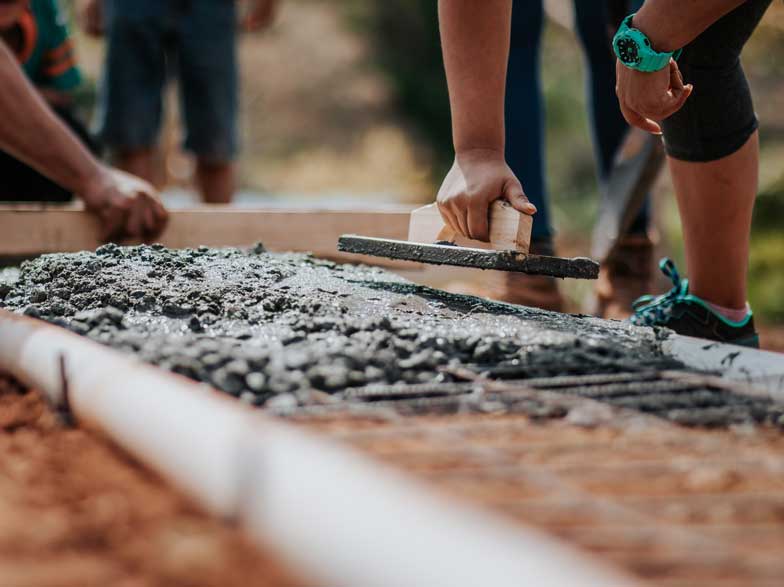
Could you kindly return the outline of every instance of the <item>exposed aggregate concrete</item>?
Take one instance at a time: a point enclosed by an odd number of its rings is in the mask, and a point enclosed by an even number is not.
[[[48,255],[23,263],[17,280],[0,291],[0,306],[49,321],[173,371],[210,384],[249,403],[287,408],[308,402],[313,389],[333,394],[345,389],[374,384],[449,382],[454,377],[443,370],[463,367],[509,379],[684,368],[661,353],[660,343],[665,333],[619,323],[500,304],[414,285],[380,268],[342,265],[300,254],[270,254],[260,245],[249,251],[209,248],[170,250],[159,245],[131,247],[106,245],[93,252]]]

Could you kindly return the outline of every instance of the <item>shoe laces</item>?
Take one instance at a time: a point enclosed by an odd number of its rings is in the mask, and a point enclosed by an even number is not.
[[[663,295],[644,295],[633,302],[632,307],[635,313],[630,319],[631,323],[640,326],[652,326],[664,324],[669,320],[674,305],[688,294],[688,280],[681,278],[674,262],[669,258],[664,258],[659,262],[659,267],[663,274],[673,282],[673,288]]]

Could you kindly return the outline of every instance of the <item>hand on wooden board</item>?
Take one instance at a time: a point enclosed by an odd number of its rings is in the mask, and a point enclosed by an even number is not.
[[[503,153],[487,150],[476,150],[458,154],[452,167],[443,182],[437,197],[438,208],[445,223],[457,233],[472,239],[487,242],[489,237],[488,209],[493,202],[500,199],[506,200],[518,211],[525,214],[532,215],[536,213],[536,207],[528,201],[521,184],[505,161]]]
[[[168,213],[161,202],[154,187],[142,179],[116,169],[103,168],[103,172],[88,185],[81,196],[88,210],[97,215],[101,223],[101,239],[105,241],[119,240],[125,238],[139,239],[148,241],[158,236],[166,226],[168,219]]]

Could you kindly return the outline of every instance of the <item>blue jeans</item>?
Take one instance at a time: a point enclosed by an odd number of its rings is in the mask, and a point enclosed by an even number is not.
[[[238,147],[238,72],[235,41],[236,21],[235,2],[228,0],[106,0],[107,51],[101,83],[99,111],[99,133],[107,146],[118,151],[152,147],[156,144],[161,124],[164,87],[171,76],[178,78],[182,112],[186,129],[185,148],[203,160],[224,164],[235,157]]]
[[[522,183],[527,195],[538,210],[534,221],[532,237],[537,240],[551,239],[553,234],[551,222],[545,169],[544,126],[544,110],[540,73],[540,48],[544,17],[543,0],[514,0],[512,32],[506,95],[506,155],[508,163]],[[589,72],[588,87],[592,132],[598,176],[603,180],[608,176],[616,153],[628,129],[621,113],[615,91],[615,59],[612,53],[608,35],[610,21],[605,0],[574,0],[577,33],[584,50]],[[649,222],[649,207],[647,203],[630,229],[632,233],[646,232]],[[642,4],[642,0],[631,0],[631,12]]]

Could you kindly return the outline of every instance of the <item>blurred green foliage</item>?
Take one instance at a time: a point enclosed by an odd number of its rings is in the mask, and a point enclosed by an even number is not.
[[[784,216],[784,174],[778,180],[763,188],[757,199],[754,217],[749,274],[749,297],[755,312],[769,322],[784,322],[784,233],[782,233],[782,220]]]
[[[451,128],[448,93],[441,54],[438,25],[437,4],[436,0],[385,0],[381,2],[368,2],[364,0],[351,0],[346,2],[345,9],[351,24],[370,44],[373,62],[387,77],[392,87],[401,112],[412,122],[416,130],[432,147],[436,156],[437,165],[436,176],[448,168],[452,161]]]

